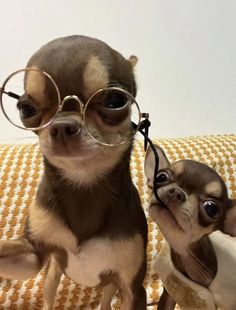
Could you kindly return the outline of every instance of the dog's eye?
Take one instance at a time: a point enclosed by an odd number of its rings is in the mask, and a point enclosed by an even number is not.
[[[36,115],[37,114],[37,110],[31,103],[27,101],[22,101],[24,102],[19,102],[17,105],[18,111],[19,109],[21,119],[27,119],[32,117]]]
[[[168,183],[170,179],[169,175],[166,171],[162,171],[160,172],[156,175],[156,176],[155,180],[157,184]]]
[[[118,93],[113,93],[115,94],[110,94],[105,98],[104,105],[106,108],[113,109],[118,109],[124,107],[127,103],[128,99],[125,95]]]
[[[218,215],[219,211],[218,204],[214,201],[208,200],[203,203],[203,207],[206,213],[209,217],[213,219]]]

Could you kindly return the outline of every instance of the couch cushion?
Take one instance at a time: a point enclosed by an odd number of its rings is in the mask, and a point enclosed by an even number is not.
[[[0,147],[0,239],[7,239],[16,238],[22,234],[28,207],[34,197],[43,169],[39,148],[37,144],[2,144]],[[236,165],[236,135],[227,135],[223,136],[213,136],[197,137],[178,139],[161,139],[156,141],[165,151],[170,161],[187,158],[192,159],[199,160],[206,163],[217,170],[226,181],[231,196],[236,197],[236,181],[235,177]],[[150,220],[147,213],[150,195],[143,172],[144,155],[143,144],[141,141],[136,141],[134,147],[131,164],[131,168],[133,180],[139,191],[144,209],[147,216],[149,228],[148,259],[148,270],[145,282],[148,298],[148,303],[157,301],[162,288],[154,269],[154,264],[155,258],[162,244],[162,237],[155,223]],[[42,284],[43,270],[37,277],[23,282],[15,281],[1,280],[0,289],[0,309],[40,309],[42,306]],[[98,288],[88,288],[77,285],[63,275],[58,291],[55,309],[95,309],[98,305],[101,292]],[[115,297],[113,303],[115,309],[119,309],[119,302]],[[147,307],[151,310],[155,307]]]

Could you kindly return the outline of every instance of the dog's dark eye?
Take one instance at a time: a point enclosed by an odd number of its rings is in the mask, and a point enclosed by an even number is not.
[[[217,203],[214,201],[208,200],[203,203],[203,207],[206,213],[209,217],[213,219],[218,215],[219,209]]]
[[[127,97],[125,95],[117,93],[113,93],[115,94],[110,94],[105,98],[104,105],[106,108],[113,109],[117,109],[121,108],[125,106],[127,102]]]
[[[24,101],[26,102],[19,102],[17,105],[18,111],[19,109],[21,119],[27,119],[32,117],[36,115],[37,114],[37,110],[30,102]]]
[[[169,182],[170,178],[168,173],[166,171],[163,171],[159,172],[156,176],[155,180],[157,184],[160,184]]]

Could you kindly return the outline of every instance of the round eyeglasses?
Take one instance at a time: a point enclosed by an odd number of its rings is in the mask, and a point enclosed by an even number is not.
[[[57,84],[49,74],[37,68],[25,68],[14,72],[6,78],[0,90],[0,105],[3,112],[8,121],[17,127],[25,130],[38,131],[43,129],[50,125],[59,115],[65,115],[69,112],[73,115],[74,113],[81,118],[81,123],[89,135],[100,144],[111,146],[119,145],[125,143],[134,137],[139,128],[141,118],[146,116],[146,113],[141,113],[138,105],[134,97],[127,91],[118,87],[109,87],[96,91],[84,104],[78,96],[72,95],[67,96],[62,100]]]

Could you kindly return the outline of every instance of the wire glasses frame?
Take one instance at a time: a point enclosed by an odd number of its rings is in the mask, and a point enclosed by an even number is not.
[[[82,124],[88,133],[97,143],[108,146],[114,146],[126,143],[127,142],[132,139],[139,129],[140,124],[142,118],[146,118],[148,114],[146,113],[141,113],[139,106],[137,102],[133,96],[127,91],[121,88],[117,87],[109,87],[100,89],[90,96],[88,100],[84,103],[80,100],[78,96],[74,95],[70,95],[63,98],[62,101],[59,89],[56,83],[52,77],[48,73],[37,68],[25,68],[16,71],[9,75],[4,81],[0,90],[0,106],[3,113],[7,120],[13,125],[21,129],[32,131],[36,131],[41,130],[49,126],[55,119],[62,110],[65,103],[70,100],[75,100],[79,104],[80,108],[80,112],[82,119]],[[25,127],[15,123],[8,114],[5,109],[3,101],[3,94],[17,100],[21,97],[14,92],[8,91],[5,88],[6,86],[12,78],[21,73],[25,74],[30,72],[36,73],[40,74],[50,82],[54,89],[56,97],[57,107],[53,116],[46,123],[36,127]],[[85,120],[86,116],[86,112],[90,104],[95,97],[107,91],[112,91],[117,92],[124,95],[130,100],[137,110],[137,118],[136,123],[131,122],[132,129],[132,133],[128,139],[116,144],[110,143],[106,143],[97,139],[90,131]],[[131,106],[128,108],[131,109]]]
[[[7,120],[13,125],[21,129],[32,131],[42,130],[51,124],[57,117],[60,112],[61,112],[64,105],[68,100],[74,100],[78,103],[80,107],[83,124],[88,133],[97,143],[108,146],[114,146],[126,143],[127,142],[134,137],[138,130],[144,137],[144,149],[146,150],[148,143],[150,146],[154,154],[155,160],[154,179],[153,184],[153,188],[154,194],[157,200],[161,206],[166,207],[158,195],[156,178],[159,166],[159,157],[155,147],[152,141],[148,135],[148,130],[151,124],[149,120],[149,113],[141,113],[139,106],[134,97],[127,91],[121,88],[117,87],[110,87],[98,90],[92,95],[88,99],[85,104],[80,100],[78,96],[74,95],[70,95],[65,97],[61,101],[61,96],[57,85],[53,78],[46,72],[36,68],[24,68],[26,69],[21,69],[14,72],[7,77],[0,88],[0,106],[3,113]],[[54,115],[50,119],[47,123],[44,124],[37,127],[29,127],[29,128],[18,125],[14,123],[6,112],[4,106],[2,98],[4,94],[17,100],[21,97],[13,92],[9,92],[5,90],[5,87],[11,78],[19,73],[23,72],[37,72],[41,74],[49,80],[52,84],[56,92],[57,101],[58,105]],[[136,124],[132,122],[133,132],[129,139],[125,140],[118,144],[110,144],[102,142],[96,139],[91,133],[86,125],[85,118],[86,109],[93,98],[106,90],[112,91],[113,90],[125,94],[128,98],[132,99],[132,104],[135,104],[138,112],[138,120]],[[144,117],[143,121],[140,120]]]

